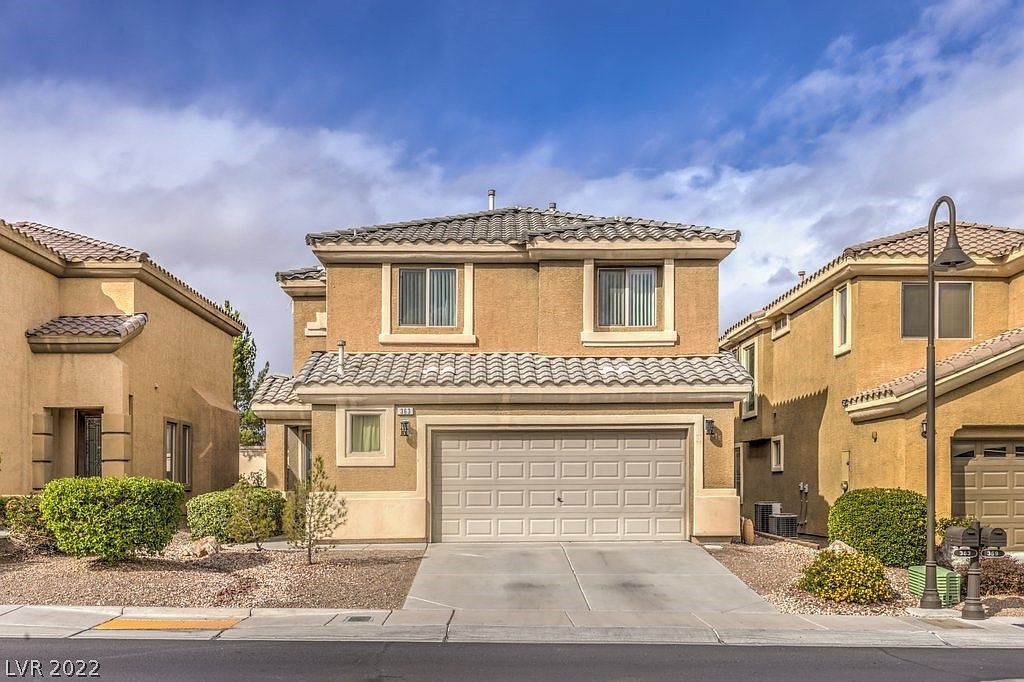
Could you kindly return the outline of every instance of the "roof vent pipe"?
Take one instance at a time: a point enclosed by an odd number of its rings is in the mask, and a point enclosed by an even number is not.
[[[801,283],[805,280],[806,276],[806,272],[802,270],[797,273],[799,280]]]
[[[488,210],[495,210],[495,204],[496,190],[494,189],[488,189]]]
[[[339,376],[343,376],[346,356],[345,347],[346,349],[346,342],[343,340],[339,340],[337,344],[338,350],[338,372]]]
[[[549,210],[554,211],[558,208],[556,202],[550,202],[549,205]]]

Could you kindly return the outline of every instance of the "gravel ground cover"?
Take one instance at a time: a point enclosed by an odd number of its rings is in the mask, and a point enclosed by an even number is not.
[[[375,550],[371,551],[333,550],[318,553],[312,566],[306,565],[303,552],[260,550],[225,547],[219,554],[197,559],[187,554],[190,541],[186,532],[179,532],[163,554],[110,566],[97,559],[78,559],[59,554],[28,556],[14,552],[10,544],[0,539],[0,604],[198,607],[401,608],[423,555],[420,551]]]
[[[813,560],[816,550],[792,543],[757,537],[754,545],[731,544],[723,546],[721,550],[712,550],[711,554],[755,591],[781,611],[788,613],[823,614],[876,615],[903,616],[907,608],[917,606],[918,599],[909,593],[907,570],[898,568],[886,569],[889,582],[895,593],[894,599],[871,605],[854,605],[823,600],[805,592],[796,586],[803,567]],[[988,615],[1011,616],[1024,616],[1024,596],[989,596],[982,599]]]

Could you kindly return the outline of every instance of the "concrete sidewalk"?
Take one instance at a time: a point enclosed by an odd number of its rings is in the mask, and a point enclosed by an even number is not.
[[[239,609],[191,609],[94,607],[0,606],[0,638],[67,638],[241,640],[480,642],[565,643],[602,642],[633,643],[676,643],[722,645],[901,647],[945,647],[1024,648],[1024,618],[993,618],[976,623],[954,619],[924,619],[875,616],[822,616],[770,613],[660,612],[616,612],[557,610],[427,610]]]

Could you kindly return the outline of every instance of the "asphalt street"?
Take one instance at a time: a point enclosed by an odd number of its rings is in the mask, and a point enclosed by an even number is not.
[[[106,680],[431,680],[460,681],[549,680],[728,680],[842,681],[846,680],[927,681],[1024,679],[1024,650],[868,648],[744,647],[657,645],[432,644],[414,643],[213,641],[25,640],[2,639],[0,643],[1,674],[7,679],[92,678]]]

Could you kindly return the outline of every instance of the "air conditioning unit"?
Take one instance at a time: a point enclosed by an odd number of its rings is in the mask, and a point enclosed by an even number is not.
[[[797,514],[793,513],[773,513],[769,519],[769,533],[777,536],[794,538],[798,536],[798,531]]]
[[[769,533],[769,520],[773,514],[777,514],[782,512],[782,506],[781,502],[767,501],[754,502],[754,521],[755,531],[765,533]]]

